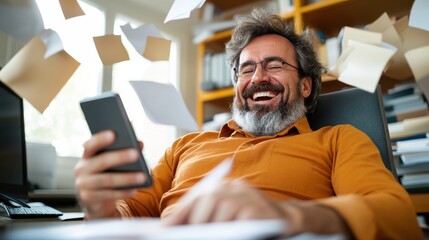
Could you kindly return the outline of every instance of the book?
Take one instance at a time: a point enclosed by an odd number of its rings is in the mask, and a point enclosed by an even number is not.
[[[401,182],[404,187],[411,186],[419,186],[417,185],[425,186],[429,184],[429,172],[425,173],[421,173],[411,174],[404,175],[401,179]]]
[[[408,164],[423,163],[429,163],[429,148],[425,151],[424,152],[423,147],[420,151],[414,152],[405,153],[401,154],[400,158],[403,164],[408,165]]]
[[[223,51],[222,53],[205,54],[203,61],[203,78],[201,83],[201,87],[204,91],[208,91],[225,88],[232,86],[232,82],[230,74],[230,69],[228,65],[227,67],[226,60],[226,55]]]
[[[429,173],[429,138],[427,134],[423,137],[419,138],[399,141],[395,142],[394,147],[393,156],[394,154],[394,161],[396,169],[398,176],[407,176],[404,181],[408,181],[408,176],[415,176],[412,174],[424,174]]]
[[[393,123],[388,123],[389,135],[392,140],[399,139],[407,137],[411,137],[414,135],[424,134],[428,132],[429,132],[429,116],[423,116],[421,117],[411,118],[401,121]]]
[[[390,111],[386,111],[386,119],[388,123],[391,123],[405,120],[405,119],[418,117],[425,116],[429,115],[429,110],[427,104],[422,104],[424,105],[411,106],[413,107],[403,109]]]
[[[398,176],[403,176],[412,174],[423,173],[429,173],[429,162],[427,162],[425,163],[406,164],[400,164],[396,167],[396,171]]]
[[[415,139],[409,140],[396,141],[397,151],[403,154],[404,150],[410,149],[421,148],[425,149],[429,149],[429,137],[427,132],[423,137]]]
[[[385,101],[384,104],[385,110],[389,111],[390,110],[396,110],[400,109],[407,108],[420,104],[424,103],[426,107],[427,105],[427,104],[421,95],[415,94],[411,94],[413,95],[409,95],[396,98]]]
[[[414,94],[418,91],[419,91],[416,85],[417,84],[413,82],[413,83],[402,84],[398,85],[393,88],[389,89],[385,95],[383,97],[383,101],[386,102],[392,99],[405,96]]]
[[[412,83],[402,84],[395,87],[389,90],[383,97],[384,108],[386,113],[387,122],[392,123],[405,120],[405,119],[418,117],[425,116],[429,115],[429,105],[422,92],[415,82]]]

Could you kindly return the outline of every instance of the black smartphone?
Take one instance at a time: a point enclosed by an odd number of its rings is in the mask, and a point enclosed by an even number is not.
[[[91,133],[94,134],[106,130],[112,130],[115,134],[115,139],[114,143],[100,151],[99,153],[107,151],[129,148],[133,148],[137,149],[139,153],[139,157],[138,161],[129,164],[125,164],[114,168],[108,169],[108,172],[131,172],[142,171],[147,175],[147,180],[143,185],[123,186],[118,189],[141,188],[152,186],[152,179],[144,157],[141,151],[134,131],[128,117],[120,97],[117,93],[111,92],[105,92],[100,95],[93,97],[83,99],[80,104]]]

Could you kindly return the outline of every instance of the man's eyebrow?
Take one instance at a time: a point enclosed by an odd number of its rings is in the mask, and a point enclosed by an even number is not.
[[[247,60],[249,61],[242,62],[244,63],[239,63],[239,66],[247,65],[255,63],[255,61]]]

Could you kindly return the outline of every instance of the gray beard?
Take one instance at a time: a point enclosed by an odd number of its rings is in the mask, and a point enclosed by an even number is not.
[[[280,132],[290,126],[303,117],[304,117],[307,111],[303,101],[300,101],[299,95],[292,103],[288,103],[284,100],[272,111],[268,111],[265,109],[250,111],[247,106],[239,108],[237,103],[238,99],[235,97],[232,107],[232,117],[243,130],[252,134],[255,136],[271,136]],[[267,112],[261,115],[261,111]]]

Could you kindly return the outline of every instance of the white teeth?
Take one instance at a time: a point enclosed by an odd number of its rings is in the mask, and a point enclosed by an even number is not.
[[[272,98],[276,95],[271,92],[258,92],[254,94],[252,98],[254,99],[252,100],[254,100],[260,97],[268,97]]]

